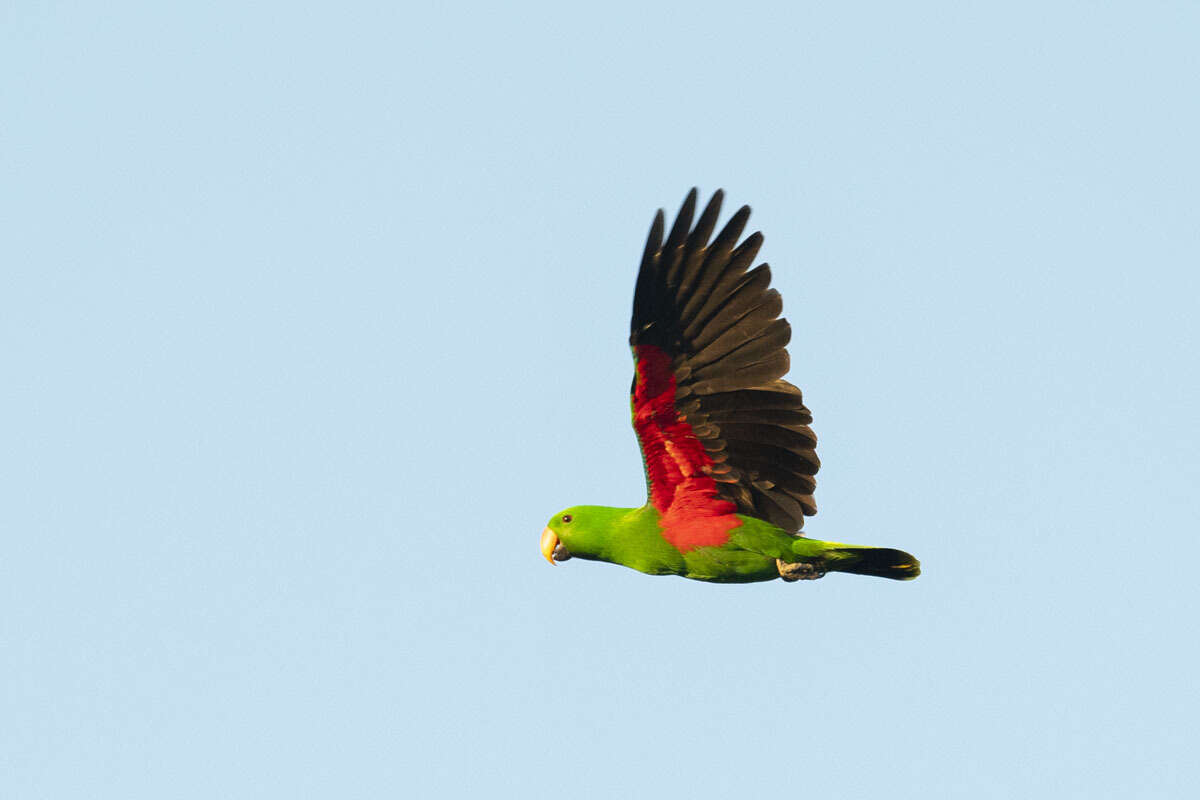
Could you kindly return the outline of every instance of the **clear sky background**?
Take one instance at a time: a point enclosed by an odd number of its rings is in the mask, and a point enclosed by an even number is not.
[[[0,795],[6,798],[521,797],[1189,797],[1197,785],[1200,360],[1200,7],[1196,3],[476,4],[14,3],[0,12]],[[794,332],[791,375],[813,410],[822,460],[813,537],[903,547],[922,558],[925,574],[913,584],[836,575],[812,583],[714,586],[575,560],[552,570],[538,555],[538,533],[554,511],[579,502],[637,506],[645,497],[638,449],[628,421],[628,317],[637,262],[655,208],[674,211],[691,185],[751,205]]]

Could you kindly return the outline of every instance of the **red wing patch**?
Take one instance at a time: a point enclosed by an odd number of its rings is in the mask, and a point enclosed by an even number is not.
[[[676,384],[670,357],[658,346],[637,344],[634,348],[636,367],[636,380],[633,399],[634,417],[633,423],[640,443],[650,486],[650,502],[662,515],[660,523],[664,538],[682,552],[705,546],[720,546],[728,541],[730,531],[742,523],[736,516],[736,504],[719,497],[715,481],[710,474],[713,462],[685,418],[680,417],[674,404]]]

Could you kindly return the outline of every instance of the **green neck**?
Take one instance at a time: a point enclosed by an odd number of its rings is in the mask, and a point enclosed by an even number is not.
[[[658,523],[660,513],[649,505],[639,508],[618,508],[599,506],[582,506],[569,534],[569,541],[564,535],[564,542],[572,555],[580,558],[620,564],[651,574],[669,574],[679,572],[683,565],[682,555],[661,536]]]

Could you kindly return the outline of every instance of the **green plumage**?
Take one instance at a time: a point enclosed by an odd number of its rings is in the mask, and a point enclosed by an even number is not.
[[[667,542],[662,535],[659,512],[648,505],[640,508],[622,508],[599,506],[576,506],[560,512],[548,524],[571,557],[619,564],[652,575],[676,575],[697,580],[722,583],[746,583],[773,580],[781,576],[776,559],[786,563],[812,565],[817,573],[840,572],[908,580],[920,574],[919,562],[909,554],[897,550],[820,541],[792,535],[768,522],[739,514],[740,525],[733,529],[726,544],[716,547],[700,547],[683,553]]]

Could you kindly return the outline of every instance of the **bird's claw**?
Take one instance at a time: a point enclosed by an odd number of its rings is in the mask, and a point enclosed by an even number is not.
[[[801,562],[789,563],[777,558],[777,567],[781,578],[788,583],[801,580],[815,580],[824,576],[826,572],[819,564],[811,562]]]

